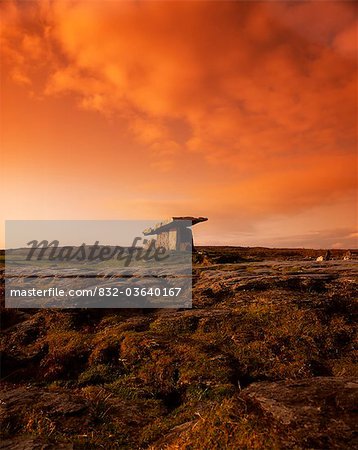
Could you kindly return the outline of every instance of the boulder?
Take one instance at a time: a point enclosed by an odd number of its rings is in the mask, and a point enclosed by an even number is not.
[[[343,260],[348,261],[346,260],[351,260],[352,258],[352,254],[350,250],[349,250],[344,254],[343,259]]]

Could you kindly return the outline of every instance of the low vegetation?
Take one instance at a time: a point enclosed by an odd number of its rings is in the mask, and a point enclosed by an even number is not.
[[[356,356],[355,307],[357,276],[354,261],[347,261],[343,271],[337,272],[335,266],[328,267],[326,279],[307,271],[297,259],[292,265],[273,268],[275,275],[262,272],[262,267],[248,262],[245,270],[240,269],[239,255],[228,254],[233,262],[223,262],[227,254],[213,256],[214,250],[208,249],[211,261],[194,267],[194,297],[192,310],[56,310],[4,311],[2,316],[3,392],[22,387],[49,393],[34,404],[25,404],[23,408],[10,410],[3,417],[3,439],[13,436],[33,436],[55,447],[61,443],[71,443],[75,449],[115,448],[132,449],[261,449],[288,448],[286,437],[278,435],[248,411],[244,401],[240,400],[241,391],[255,382],[305,379],[323,376],[349,377],[357,374]],[[69,404],[74,398],[79,406],[71,409]],[[302,448],[298,442],[292,442],[292,448]]]

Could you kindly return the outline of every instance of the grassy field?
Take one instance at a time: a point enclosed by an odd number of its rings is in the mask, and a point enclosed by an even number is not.
[[[193,308],[189,310],[89,310],[2,310],[1,348],[2,352],[2,438],[8,450],[26,444],[29,449],[45,444],[54,449],[259,449],[354,448],[353,430],[345,414],[350,415],[351,386],[357,375],[356,350],[356,308],[358,277],[358,260],[342,261],[344,251],[332,251],[333,260],[318,263],[314,260],[325,251],[313,250],[210,247],[197,249],[202,253],[193,267]],[[299,411],[302,406],[308,418],[311,406],[313,415],[305,425]],[[276,388],[285,395],[279,402]],[[346,420],[341,428],[336,423]],[[263,402],[264,395],[273,395]]]

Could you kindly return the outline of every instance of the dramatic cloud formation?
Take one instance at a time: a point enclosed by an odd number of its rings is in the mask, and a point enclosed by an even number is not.
[[[211,216],[201,240],[208,242],[221,230],[217,242],[241,243],[239,232],[258,229],[274,217],[279,217],[286,234],[296,236],[312,232],[312,214],[323,219],[313,227],[331,237],[329,230],[351,230],[352,237],[345,240],[344,245],[356,245],[356,233],[357,139],[357,5],[352,2],[136,2],[44,2],[8,2],[2,5],[3,22],[1,44],[4,73],[3,88],[7,90],[3,103],[4,137],[10,183],[15,172],[32,186],[32,197],[38,191],[37,184],[46,182],[46,190],[58,200],[64,214],[74,217],[93,216],[109,217],[135,215],[139,217],[195,213]],[[62,170],[64,182],[78,201],[83,190],[91,192],[93,203],[69,208],[65,188],[58,194]],[[329,207],[333,217],[342,204],[346,206],[339,225],[330,226],[322,209]],[[43,174],[32,180],[27,169],[52,170],[51,177]],[[290,220],[297,214],[308,215],[297,230]],[[282,229],[268,243],[278,245]],[[331,243],[317,239],[317,244],[336,245],[338,234]],[[46,205],[47,217],[54,209]],[[266,239],[264,232],[256,240]]]

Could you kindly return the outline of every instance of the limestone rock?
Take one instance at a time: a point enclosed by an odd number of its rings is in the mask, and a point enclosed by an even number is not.
[[[260,416],[266,421],[268,426],[274,432],[286,437],[285,448],[291,448],[340,449],[357,448],[358,442],[355,434],[358,430],[356,407],[358,403],[358,379],[354,378],[328,377],[319,377],[297,381],[261,382],[252,384],[242,392],[242,398],[246,401],[249,412]]]
[[[351,260],[352,258],[352,254],[350,250],[349,250],[344,254],[343,259],[344,260]]]
[[[57,442],[52,444],[44,442],[44,440],[38,437],[26,436],[19,436],[15,438],[2,440],[0,444],[0,449],[3,450],[73,450],[73,443],[61,443]]]

